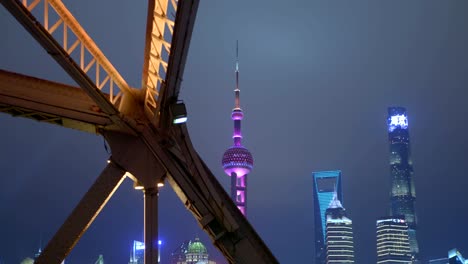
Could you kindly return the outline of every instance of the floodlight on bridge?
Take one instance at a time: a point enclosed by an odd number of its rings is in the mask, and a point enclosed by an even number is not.
[[[187,111],[184,103],[183,102],[179,102],[170,106],[173,122],[173,124],[182,124],[186,122],[187,120]]]
[[[138,181],[134,181],[133,188],[136,190],[143,190],[144,188],[144,186]]]

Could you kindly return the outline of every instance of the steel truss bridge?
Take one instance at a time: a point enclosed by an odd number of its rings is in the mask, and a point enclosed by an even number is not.
[[[193,215],[199,225],[210,237],[212,241],[230,263],[278,263],[263,241],[235,205],[195,150],[191,142],[186,124],[173,124],[174,118],[184,113],[179,111],[185,108],[178,102],[181,83],[199,0],[148,0],[148,6],[142,84],[140,88],[130,87],[63,3],[59,0],[0,0],[2,4],[79,86],[75,87],[16,73],[0,70],[0,111],[15,116],[28,118],[103,136],[113,150],[107,165],[47,245],[35,263],[40,264],[59,264],[64,260],[122,182],[127,177],[134,181],[134,186],[142,188],[144,195],[144,222],[145,264],[157,264],[158,251],[158,184],[167,181],[185,206]]]

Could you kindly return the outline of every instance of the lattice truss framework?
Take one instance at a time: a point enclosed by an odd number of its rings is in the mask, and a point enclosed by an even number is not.
[[[160,103],[158,100],[161,88],[165,79],[168,67],[168,62],[171,49],[171,42],[174,29],[178,0],[157,0],[154,2],[149,2],[149,12],[153,13],[148,15],[148,19],[153,18],[152,21],[147,21],[147,34],[145,50],[145,57],[143,71],[143,82],[142,87],[145,94],[145,111],[148,116],[154,116],[156,112],[157,108]]]
[[[21,0],[23,5],[37,20],[42,26],[58,43],[68,55],[93,82],[100,91],[109,94],[109,101],[119,110],[123,93],[132,94],[137,97],[137,92],[131,88],[98,47],[70,12],[60,0]],[[142,92],[144,96],[144,108],[148,118],[157,122],[154,118],[160,102],[158,97],[162,89],[168,66],[177,9],[178,0],[158,0],[149,2],[149,12],[148,16],[142,82]]]
[[[129,86],[60,0],[0,0],[13,15],[79,85],[81,89],[0,70],[0,111],[85,131],[100,133],[111,144],[112,154],[106,167],[48,244],[36,262],[40,264],[58,264],[62,262],[105,205],[126,176],[130,177],[135,183],[141,183],[145,190],[145,248],[145,262],[154,264],[157,257],[157,248],[154,244],[158,237],[157,218],[157,183],[167,180],[179,198],[230,263],[279,263],[227,194],[195,150],[191,142],[186,125],[173,125],[168,119],[171,104],[177,101],[192,31],[199,0],[149,0],[142,81],[142,89],[138,90]],[[131,115],[132,111],[146,113],[146,120],[141,119],[139,114]]]

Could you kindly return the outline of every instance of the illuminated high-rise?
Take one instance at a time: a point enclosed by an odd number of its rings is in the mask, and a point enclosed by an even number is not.
[[[144,242],[136,241],[135,242],[134,240],[132,249],[130,255],[130,259],[129,264],[144,264],[144,258],[145,246]],[[161,260],[161,249],[162,241],[158,239],[158,258],[157,260],[159,264]]]
[[[354,250],[353,233],[352,220],[348,218],[345,210],[335,195],[326,212],[326,264],[347,264],[354,263]]]
[[[144,264],[144,257],[145,245],[143,242],[137,241],[133,241],[133,246],[131,251],[130,256],[129,264]]]
[[[415,210],[415,203],[416,197],[412,162],[410,152],[410,141],[408,127],[408,116],[405,108],[401,107],[390,107],[388,110],[388,128],[390,148],[390,162],[391,184],[391,216],[403,216],[408,226],[408,231],[410,247],[413,261],[417,262],[419,250],[418,244],[416,236],[417,220]]]
[[[313,179],[313,189],[314,211],[314,218],[315,226],[314,224],[315,242],[315,264],[326,264],[326,245],[325,240],[326,232],[326,212],[336,192],[337,199],[342,202],[341,171],[321,171],[312,173]]]
[[[233,145],[225,151],[222,160],[222,165],[226,174],[231,177],[231,197],[241,212],[246,216],[247,210],[247,177],[253,167],[253,158],[249,150],[242,145],[241,121],[244,116],[242,109],[240,107],[239,71],[238,60],[236,62],[236,88],[234,89],[235,95],[235,106],[232,112],[231,117],[234,122]]]
[[[460,252],[456,249],[453,249],[448,252],[448,254],[449,264],[468,264],[468,259],[465,259]]]
[[[377,220],[377,230],[376,234],[377,238],[377,264],[412,264],[412,259],[410,248],[408,234],[408,227],[405,220],[401,217],[400,218],[394,217],[385,217]]]
[[[448,251],[448,257],[431,260],[430,259],[429,264],[468,264],[468,259],[465,259],[459,251],[455,248]]]

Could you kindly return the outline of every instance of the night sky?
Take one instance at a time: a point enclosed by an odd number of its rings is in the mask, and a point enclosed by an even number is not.
[[[407,107],[417,198],[416,209],[419,225],[417,233],[423,261],[446,256],[449,249],[456,247],[468,257],[467,153],[468,147],[468,0],[398,0],[386,1],[364,0],[345,1],[331,0],[280,0],[235,1],[201,0],[188,56],[180,99],[185,100],[189,113],[188,125],[192,140],[198,152],[228,191],[229,182],[220,165],[222,154],[232,143],[233,125],[229,115],[234,105],[234,84],[235,42],[239,39],[241,105],[245,114],[243,125],[244,145],[253,153],[255,165],[249,179],[248,218],[281,263],[313,263],[313,230],[312,171],[341,169],[343,180],[343,204],[354,224],[356,263],[367,264],[376,262],[375,235],[375,220],[388,213],[390,184],[386,119],[388,106]],[[36,252],[41,240],[44,246],[105,166],[107,157],[102,137],[20,118],[0,114],[0,263],[15,264]],[[65,0],[66,5],[130,85],[140,87],[147,1],[121,1]],[[126,180],[68,257],[67,264],[94,263],[100,253],[111,264],[128,263],[131,241],[143,239],[143,195]],[[76,85],[4,8],[0,5],[0,68],[51,80]],[[167,184],[160,193],[160,235],[163,242],[163,261],[180,243],[199,235],[216,261],[223,259]]]

